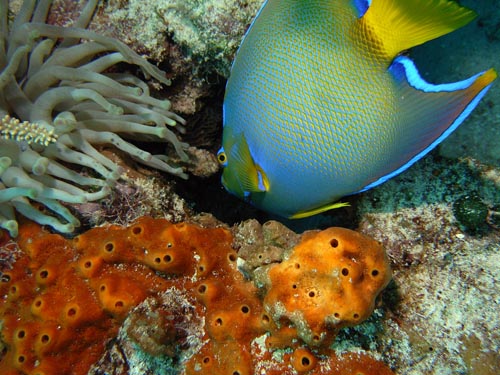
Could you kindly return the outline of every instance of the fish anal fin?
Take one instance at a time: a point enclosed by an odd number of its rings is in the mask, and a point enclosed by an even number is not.
[[[476,17],[476,13],[461,6],[456,1],[442,0],[372,0],[368,9],[363,16],[361,20],[374,34],[377,40],[382,41],[384,52],[391,60],[402,51],[421,44],[451,32],[465,25]]]

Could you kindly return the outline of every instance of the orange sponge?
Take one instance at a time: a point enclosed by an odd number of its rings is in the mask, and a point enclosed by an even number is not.
[[[11,375],[87,374],[94,363],[115,357],[105,353],[107,341],[117,336],[118,330],[128,316],[128,338],[150,356],[171,356],[183,375],[223,375],[282,374],[326,375],[339,374],[390,375],[388,368],[382,363],[364,355],[338,356],[326,347],[341,326],[359,323],[370,314],[377,294],[388,282],[390,275],[387,259],[379,243],[354,232],[338,228],[306,234],[283,262],[270,268],[262,291],[240,272],[231,232],[224,228],[204,228],[188,223],[173,224],[165,220],[143,217],[128,228],[113,226],[95,228],[71,240],[46,232],[38,225],[30,223],[21,225],[17,242],[19,248],[12,267],[0,268],[0,316],[1,338],[5,350],[0,351],[0,373]],[[0,245],[9,240],[0,232]],[[276,347],[287,347],[277,356]]]
[[[303,236],[302,240],[286,258],[283,262],[269,269],[266,282],[267,293],[264,299],[265,310],[279,323],[288,330],[290,326],[295,328],[299,337],[310,346],[324,345],[332,341],[340,328],[360,323],[373,312],[375,298],[388,283],[391,277],[389,263],[383,248],[378,242],[357,232],[342,228],[330,228],[320,232],[311,232]]]

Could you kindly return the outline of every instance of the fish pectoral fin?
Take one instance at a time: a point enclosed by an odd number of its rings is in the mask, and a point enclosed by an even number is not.
[[[350,204],[346,202],[336,202],[334,203],[330,203],[326,205],[313,209],[299,212],[289,217],[291,219],[297,219],[304,218],[318,214],[329,210],[334,209],[350,206]]]
[[[463,26],[476,17],[476,13],[461,6],[456,1],[440,0],[372,0],[369,6],[360,21],[365,22],[368,29],[372,31],[378,42],[382,44],[386,54],[392,59],[402,51],[421,44],[451,32]]]
[[[364,187],[361,191],[367,190],[384,182],[405,170],[434,148],[457,128],[477,105],[498,75],[493,69],[483,72],[463,81],[447,84],[434,85],[428,83],[421,78],[413,62],[407,57],[399,56],[394,61],[389,70],[395,80],[398,90],[396,97],[400,100],[397,104],[399,121],[397,131],[398,136],[392,147],[388,150],[387,161],[377,180]]]
[[[249,146],[243,133],[232,149],[233,151],[232,156],[236,165],[238,166],[236,172],[238,180],[243,191],[247,193],[258,192],[264,192],[269,190],[269,181],[263,169],[259,165],[255,163],[250,151]]]

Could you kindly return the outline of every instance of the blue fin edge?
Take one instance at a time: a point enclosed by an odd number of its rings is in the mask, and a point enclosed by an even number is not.
[[[437,85],[426,82],[420,75],[413,61],[408,56],[397,56],[394,60],[388,70],[395,78],[401,80],[405,78],[411,87],[424,92],[448,92],[465,89],[472,85],[477,78],[482,75],[485,71],[479,73],[467,79],[453,83],[439,84]]]
[[[358,17],[361,18],[366,12],[370,6],[371,4],[371,0],[353,0],[353,4],[356,9],[358,13]]]
[[[398,79],[406,78],[409,84],[416,89],[426,92],[441,92],[445,91],[449,92],[468,88],[477,78],[482,75],[485,71],[477,74],[465,80],[453,83],[434,85],[427,82],[421,77],[415,65],[412,60],[405,56],[398,56],[389,67],[389,71]],[[455,130],[465,119],[472,111],[490,88],[490,84],[477,94],[475,98],[470,102],[464,110],[446,130],[446,131],[426,148],[416,155],[401,167],[371,183],[355,193],[356,194],[370,189],[383,183],[406,170],[415,163],[432,150]]]

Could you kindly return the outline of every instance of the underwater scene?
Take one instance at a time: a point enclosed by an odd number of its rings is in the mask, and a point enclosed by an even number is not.
[[[0,375],[495,375],[500,373],[500,79],[500,2],[487,0],[0,0]]]

